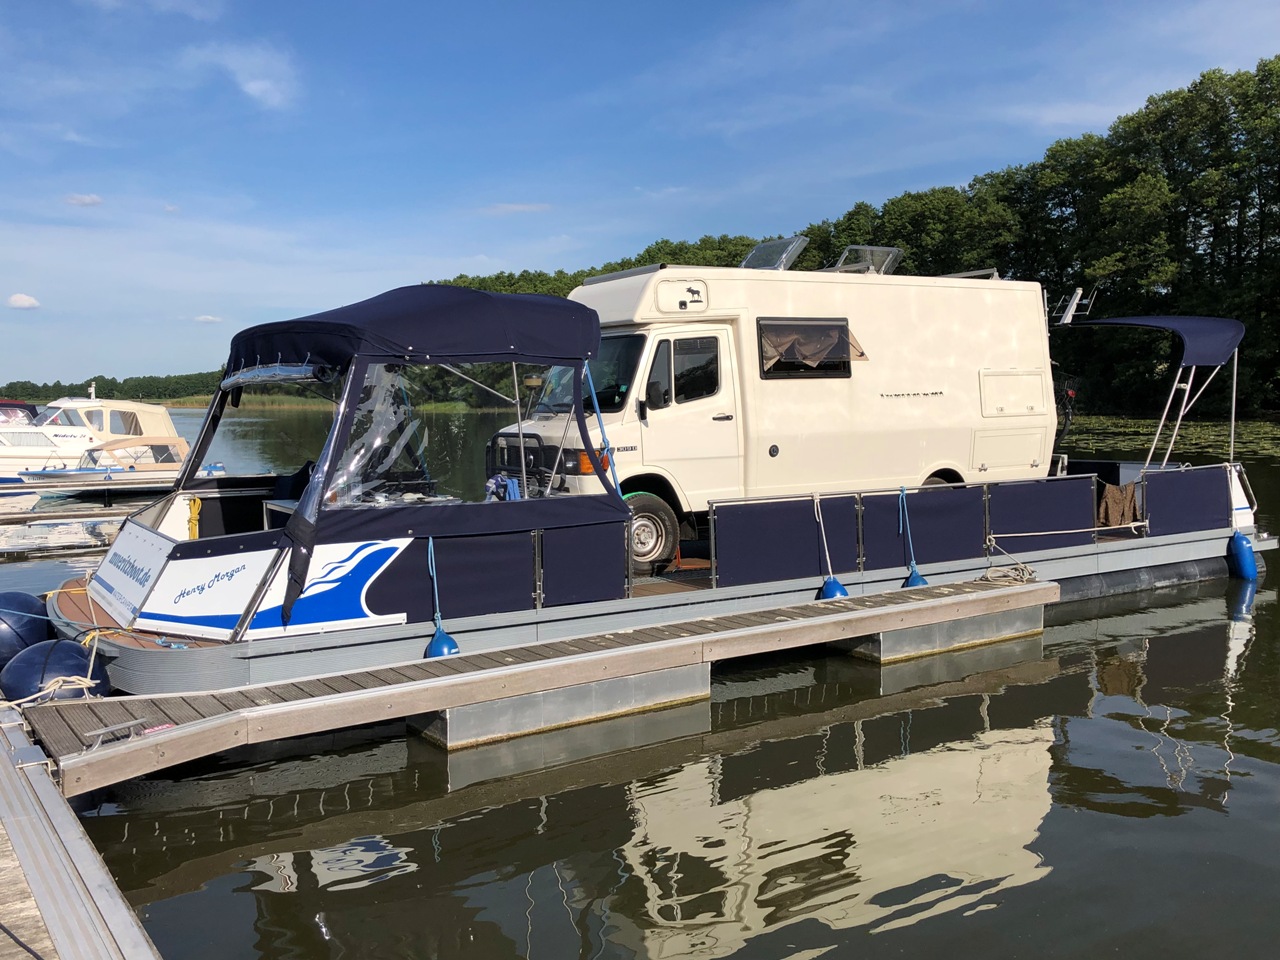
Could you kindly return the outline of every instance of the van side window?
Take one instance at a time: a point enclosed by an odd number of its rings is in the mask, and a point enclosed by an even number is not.
[[[717,340],[714,336],[675,340],[674,361],[675,399],[678,404],[717,394],[719,387],[719,361]]]
[[[800,319],[758,318],[761,379],[815,378],[848,378],[851,374],[851,362],[864,361],[868,358],[849,331],[847,319]]]
[[[645,399],[650,409],[661,409],[670,405],[672,401],[671,341],[663,339],[655,348],[654,357],[646,383]]]

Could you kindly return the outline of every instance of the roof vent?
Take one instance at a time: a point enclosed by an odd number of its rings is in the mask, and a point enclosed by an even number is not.
[[[903,249],[895,247],[856,245],[850,245],[844,248],[836,265],[825,269],[830,272],[865,273],[885,275],[891,274],[900,262],[903,255]]]
[[[806,235],[797,235],[792,237],[765,241],[755,246],[739,266],[743,268],[769,270],[786,270],[793,264],[809,241]]]

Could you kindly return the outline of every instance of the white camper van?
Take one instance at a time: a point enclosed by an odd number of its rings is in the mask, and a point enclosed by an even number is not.
[[[712,500],[1038,477],[1047,475],[1056,426],[1044,301],[1039,284],[969,276],[929,277],[887,275],[899,252],[890,248],[849,248],[837,269],[788,273],[786,260],[769,261],[772,269],[753,268],[754,252],[740,269],[657,265],[592,278],[569,295],[597,310],[603,327],[600,356],[589,365],[621,490],[633,509],[632,550],[637,570],[663,564],[673,557],[680,534],[693,537]],[[549,382],[518,439],[515,427],[504,430],[494,443],[520,450],[535,440],[557,491],[570,492],[591,463],[580,451],[561,448],[568,400]]]

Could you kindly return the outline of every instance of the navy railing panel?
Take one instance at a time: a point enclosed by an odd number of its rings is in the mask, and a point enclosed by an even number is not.
[[[730,586],[826,575],[826,563],[812,498],[721,504],[715,506],[716,583],[720,586]],[[822,517],[833,570],[837,574],[857,571],[857,527],[856,498],[851,495],[821,498]]]
[[[626,563],[625,540],[628,527],[624,522],[579,527],[552,529],[542,532],[543,605],[550,606],[618,599],[626,595]]]
[[[467,537],[435,538],[435,553],[441,614],[446,619],[534,608],[534,556],[532,536],[525,532]],[[370,583],[365,594],[366,605],[376,615],[404,612],[409,623],[430,621],[434,615],[431,581],[428,570],[428,541],[423,537],[408,544],[383,573]]]
[[[1092,530],[1096,525],[1096,483],[1092,475],[1020,482],[1004,482],[990,485],[988,506],[990,529],[998,546],[1010,554],[1090,544],[1095,540]],[[1021,534],[1063,530],[1086,531],[1079,533],[1046,533],[1040,536],[1000,536],[1010,534]]]
[[[953,561],[985,556],[985,516],[982,487],[952,487],[940,486],[907,493],[906,500],[915,559],[918,564]],[[863,534],[864,570],[907,567],[910,557],[905,533],[899,534],[899,494],[874,494],[863,496]]]
[[[1232,515],[1228,472],[1225,467],[1149,472],[1145,474],[1145,515],[1149,522],[1148,535],[1155,536],[1231,527]]]

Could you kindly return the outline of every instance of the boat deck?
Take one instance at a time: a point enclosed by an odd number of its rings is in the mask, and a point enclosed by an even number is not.
[[[107,610],[93,601],[87,591],[85,578],[78,578],[67,582],[58,592],[59,611],[69,622],[92,625],[118,646],[151,647],[157,634],[139,630],[125,630]],[[709,562],[702,560],[686,560],[679,567],[658,576],[637,578],[633,583],[631,594],[636,597],[651,597],[713,588]],[[188,638],[183,638],[184,645],[191,648],[221,646],[223,642]]]
[[[63,795],[71,796],[193,759],[247,744],[410,716],[691,665],[1006,612],[1056,602],[1059,592],[1057,583],[1004,584],[972,581],[697,619],[670,624],[487,652],[408,662],[377,669],[205,693],[57,701],[25,707],[23,716],[57,768]]]

